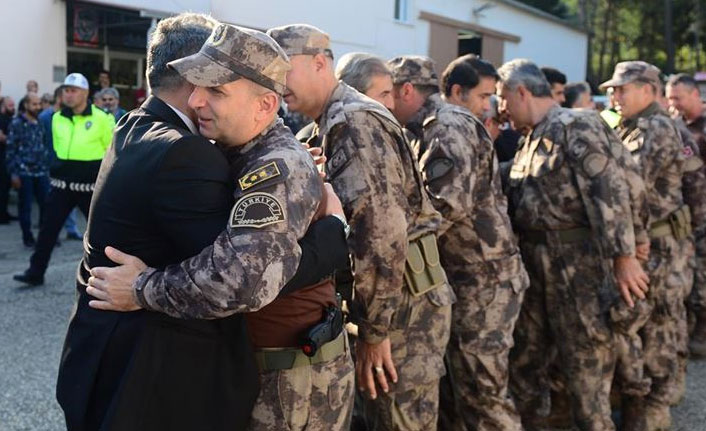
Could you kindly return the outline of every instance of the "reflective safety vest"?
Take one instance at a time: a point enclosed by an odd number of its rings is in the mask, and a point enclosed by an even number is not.
[[[94,105],[89,104],[83,112],[79,115],[74,114],[70,108],[65,108],[55,113],[52,118],[52,128],[53,144],[58,160],[89,161],[101,160],[111,144],[115,122],[113,115],[104,112]]]

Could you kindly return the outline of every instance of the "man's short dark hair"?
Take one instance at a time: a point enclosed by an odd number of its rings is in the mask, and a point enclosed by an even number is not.
[[[667,82],[667,86],[675,86],[679,84],[683,85],[691,89],[699,89],[698,84],[695,79],[691,76],[687,74],[683,73],[678,73],[680,74],[673,75],[669,78]]]
[[[110,78],[110,73],[109,71],[105,69],[101,69],[99,72],[99,75],[104,74],[108,75]]]
[[[450,63],[442,73],[441,82],[441,88],[443,92],[447,97],[451,96],[452,88],[455,84],[459,85],[465,92],[477,86],[483,77],[491,78],[495,80],[499,80],[499,76],[494,66],[490,63],[473,54],[467,54],[456,59]]]
[[[565,101],[561,106],[568,108],[572,108],[573,106],[579,99],[583,93],[589,93],[590,95],[591,90],[589,84],[585,82],[576,82],[567,84],[564,90]]]
[[[153,91],[160,89],[176,89],[182,86],[186,81],[174,70],[167,67],[168,62],[194,54],[199,51],[202,46],[206,41],[217,24],[216,20],[206,15],[191,13],[184,13],[179,15],[161,20],[152,34],[148,46],[146,67],[148,84]]]
[[[60,98],[62,95],[63,89],[63,85],[59,85],[54,91],[54,100],[56,103],[56,100]]]
[[[542,67],[541,70],[545,76],[551,87],[555,84],[559,84],[564,85],[567,83],[567,79],[565,75],[557,69],[549,67]]]

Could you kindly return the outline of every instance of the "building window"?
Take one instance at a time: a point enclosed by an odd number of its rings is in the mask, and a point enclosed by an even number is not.
[[[408,0],[395,0],[394,18],[399,21],[404,22],[408,21]]]

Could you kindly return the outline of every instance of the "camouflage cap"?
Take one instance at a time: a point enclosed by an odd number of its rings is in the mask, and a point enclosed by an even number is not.
[[[251,29],[224,24],[218,24],[197,54],[169,62],[168,66],[174,69],[185,79],[196,86],[211,87],[222,85],[243,78],[247,79],[276,92],[280,95],[284,93],[286,86],[286,74],[291,68],[288,57],[282,49],[272,38],[261,32]]]
[[[399,56],[392,59],[387,62],[392,74],[393,84],[399,84],[409,82],[414,85],[438,85],[438,79],[435,70],[435,62],[429,57],[413,55],[407,55],[405,56]]]
[[[330,47],[330,39],[329,35],[316,27],[306,24],[292,24],[283,26],[272,28],[267,31],[267,35],[271,36],[284,50],[289,56],[298,55],[313,55],[321,53],[333,58],[333,54]]]
[[[612,78],[604,83],[600,84],[599,88],[603,89],[620,86],[633,82],[639,82],[651,84],[656,88],[660,88],[662,84],[660,77],[661,72],[659,68],[643,61],[626,61],[618,63],[615,67]]]

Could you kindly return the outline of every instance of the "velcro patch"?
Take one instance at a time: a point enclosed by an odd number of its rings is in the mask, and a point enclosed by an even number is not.
[[[608,157],[600,153],[591,153],[584,158],[583,163],[583,168],[590,178],[602,173],[608,163]]]
[[[345,146],[341,145],[333,153],[328,161],[326,165],[327,169],[327,174],[329,177],[335,177],[348,163],[351,157],[350,156],[348,150]]]
[[[268,193],[256,192],[244,196],[235,203],[230,216],[230,228],[246,227],[259,228],[285,221],[286,217],[282,205],[277,198]]]
[[[280,176],[281,172],[276,162],[273,161],[265,165],[246,174],[238,180],[241,190],[245,191],[253,187],[266,181]]]
[[[425,177],[426,182],[428,183],[443,177],[449,173],[454,167],[454,163],[450,158],[441,157],[432,160],[427,163],[424,169]]]

